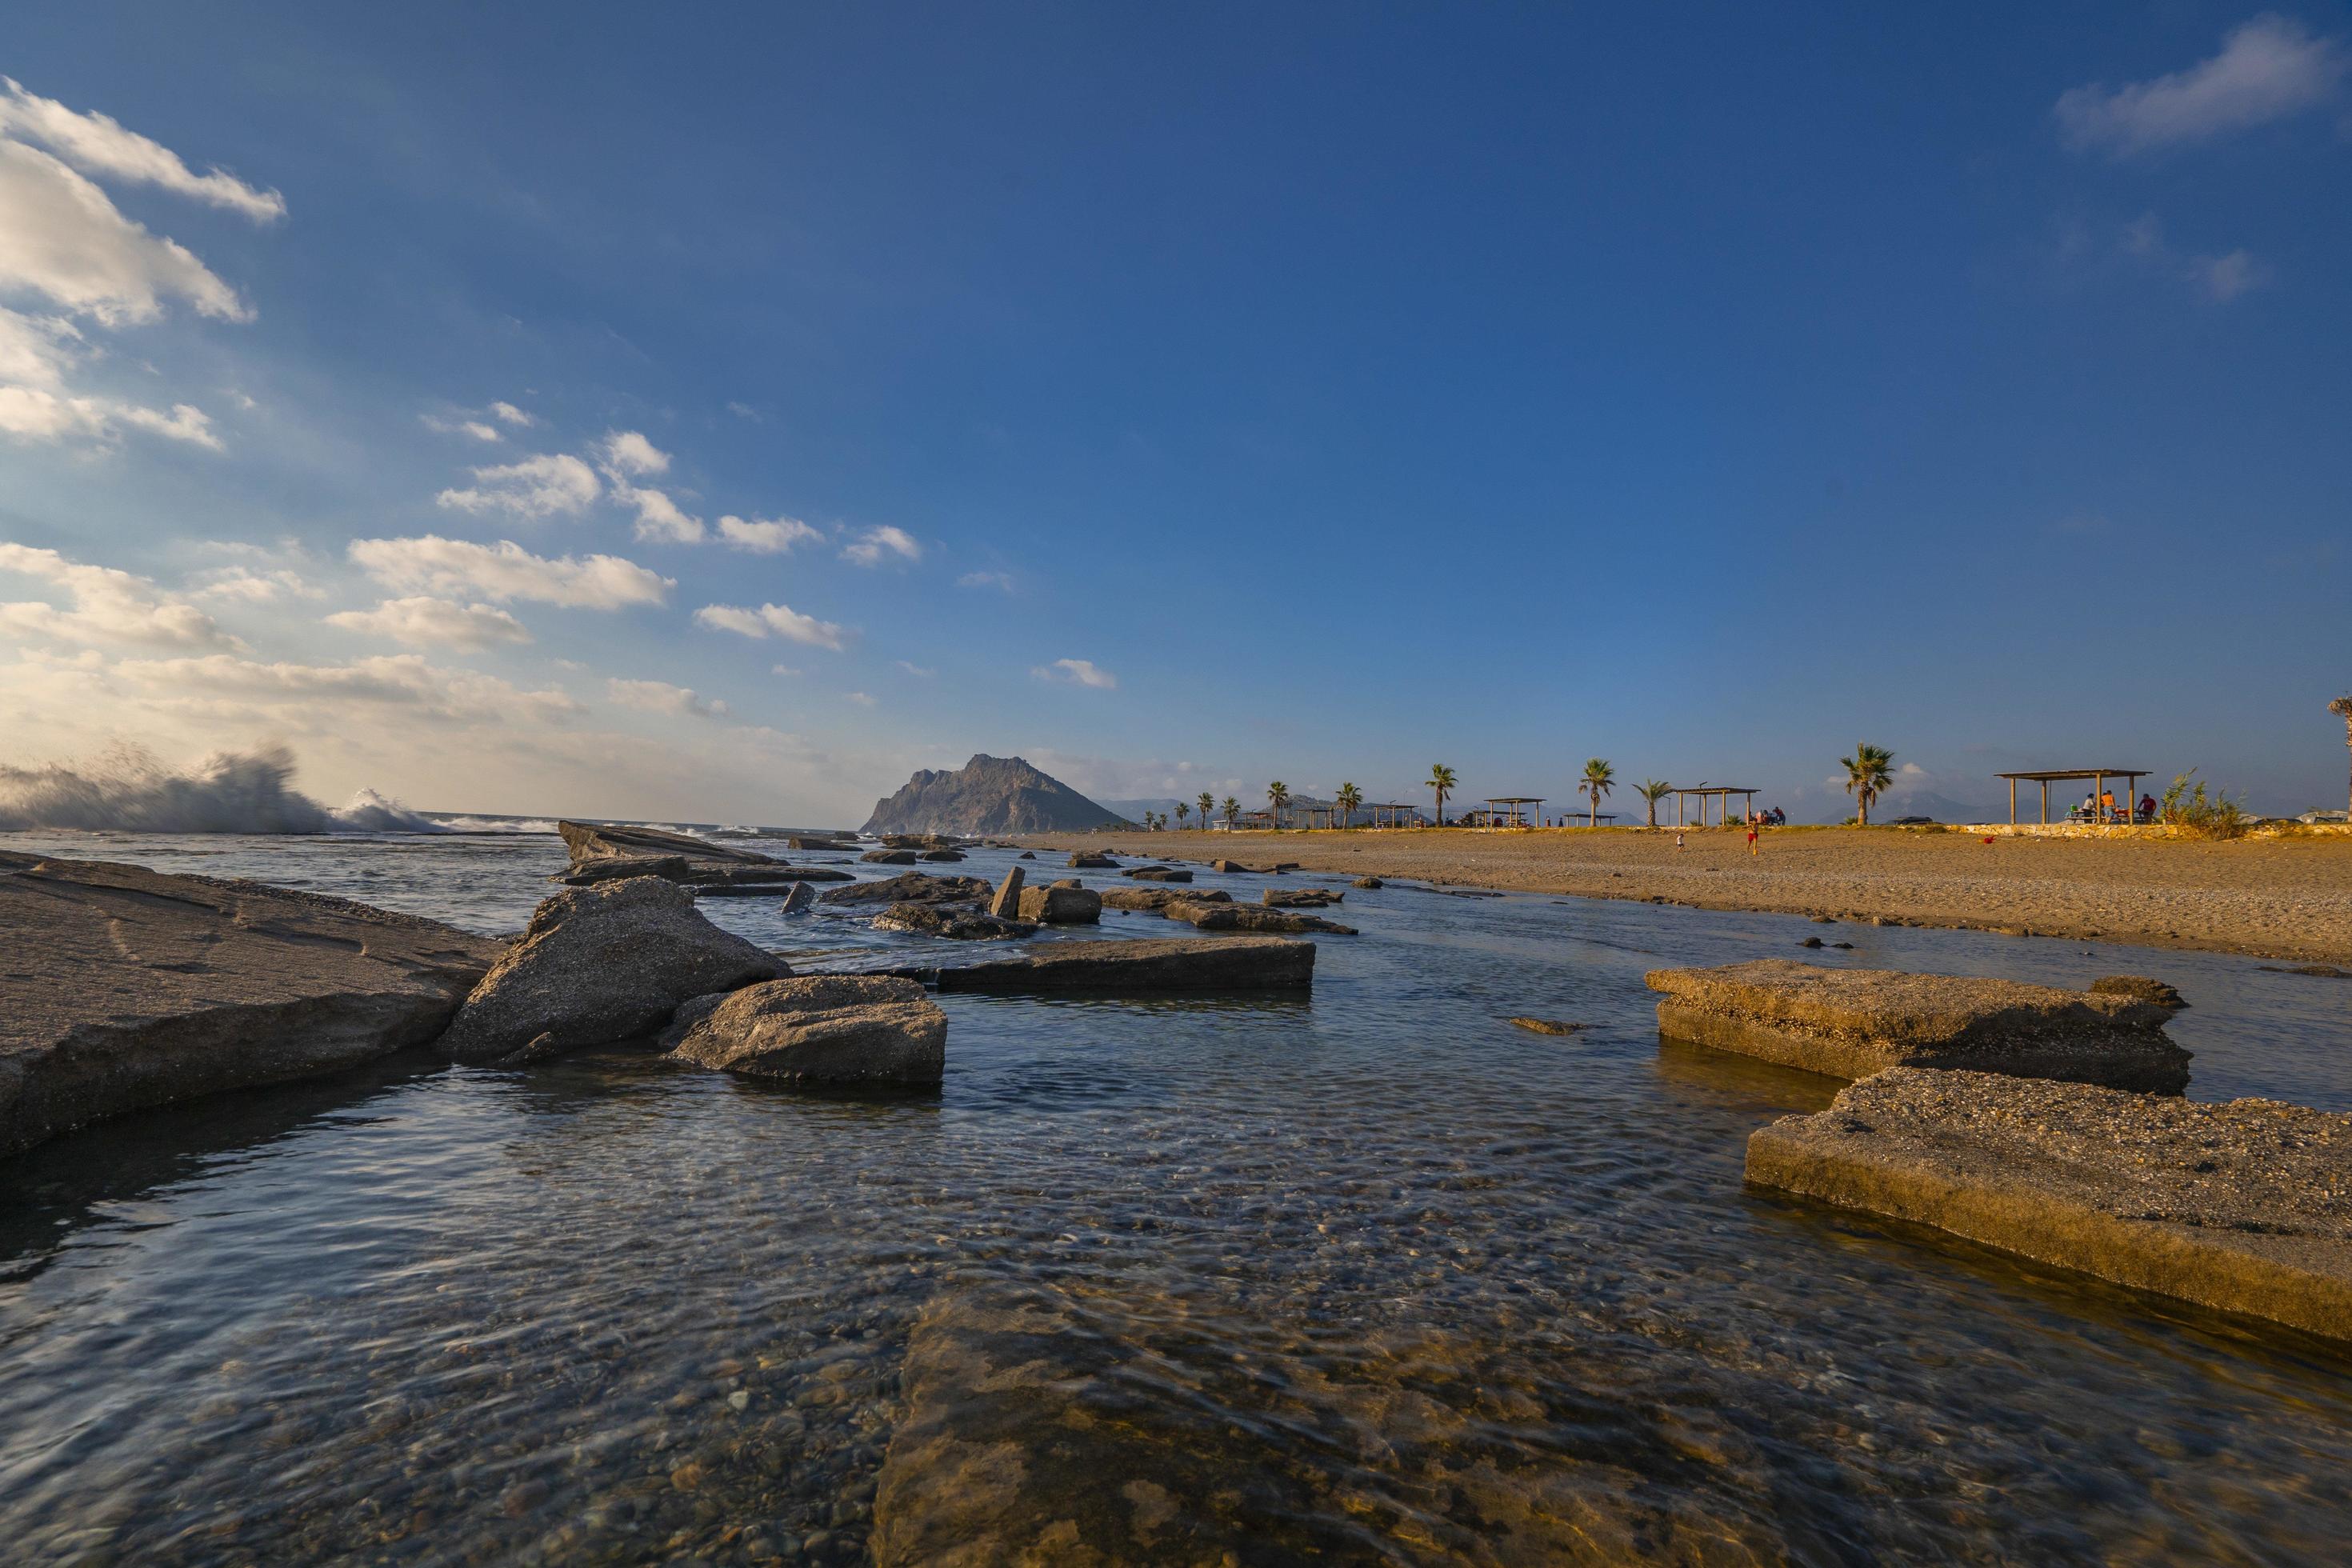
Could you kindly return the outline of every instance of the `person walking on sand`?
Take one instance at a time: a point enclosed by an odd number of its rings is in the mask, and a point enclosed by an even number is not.
[[[1676,835],[1675,847],[1678,852],[1685,848],[1685,837],[1683,831],[1678,829]]]
[[[1759,825],[1757,820],[1752,815],[1748,823],[1747,841],[1751,858],[1759,856]]]

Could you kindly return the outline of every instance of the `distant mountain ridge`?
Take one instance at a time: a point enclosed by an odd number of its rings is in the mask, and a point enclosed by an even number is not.
[[[1003,759],[977,753],[961,770],[919,770],[898,792],[880,801],[861,831],[867,833],[940,833],[967,835],[1065,832],[1135,826],[1020,758]]]

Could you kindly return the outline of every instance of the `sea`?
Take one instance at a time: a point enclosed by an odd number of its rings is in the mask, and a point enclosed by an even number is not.
[[[2337,1563],[2352,1537],[2352,1363],[2322,1342],[2068,1275],[1944,1236],[1747,1189],[1742,1145],[1758,1126],[1828,1104],[1836,1082],[1660,1039],[1644,970],[1794,954],[1808,935],[1853,943],[1813,961],[2082,984],[2108,973],[2152,973],[2179,987],[2196,1099],[2261,1096],[2352,1110],[2352,985],[2230,956],[1393,883],[1376,890],[1297,872],[1284,881],[1346,890],[1309,995],[1184,1001],[948,995],[947,1076],[935,1094],[818,1096],[682,1067],[626,1045],[513,1071],[450,1067],[420,1051],[345,1075],[137,1114],[0,1160],[0,1562],[83,1564],[862,1563],[980,1510],[1007,1539],[1074,1540],[1117,1514],[1170,1562]],[[0,845],[325,891],[495,934],[520,929],[565,858],[545,831],[301,834],[0,833]],[[818,968],[971,957],[972,946],[874,931],[862,910],[790,916],[767,898],[706,900],[713,921]],[[1020,1365],[962,1356],[1009,1320],[1053,1326],[1020,1338]],[[1158,917],[1107,912],[1099,936],[1170,935]],[[982,849],[940,871],[999,879],[1013,853]],[[1254,900],[1265,880],[1201,869],[1197,880]],[[725,842],[817,860],[748,829]],[[1582,1025],[1559,1037],[1514,1026],[1517,1015]]]

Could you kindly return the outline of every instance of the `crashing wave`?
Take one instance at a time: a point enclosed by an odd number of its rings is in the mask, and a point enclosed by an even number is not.
[[[173,769],[142,748],[125,745],[84,763],[19,767],[0,763],[0,831],[54,830],[260,834],[438,833],[447,829],[369,790],[362,790],[349,805],[332,811],[291,786],[296,760],[287,746],[267,746],[249,752],[216,752],[185,772]]]

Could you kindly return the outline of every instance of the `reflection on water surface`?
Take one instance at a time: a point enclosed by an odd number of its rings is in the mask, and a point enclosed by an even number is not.
[[[1312,1003],[1083,1001],[951,995],[949,1077],[936,1097],[819,1100],[612,1050],[513,1074],[415,1062],[125,1120],[0,1165],[0,1535],[23,1560],[141,1563],[919,1561],[954,1541],[990,1550],[1076,1539],[1124,1561],[2326,1561],[2351,1521],[2352,1410],[2342,1362],[2315,1345],[2022,1265],[1980,1248],[1742,1191],[1741,1142],[1761,1120],[1824,1104],[1834,1083],[1656,1039],[1643,969],[1792,952],[1803,921],[1611,903],[1436,899],[1402,888],[1348,895],[1361,938],[1325,940]],[[2200,1098],[2258,1092],[2352,1109],[2343,992],[2246,961],[1921,931],[1846,928],[1852,962],[2074,982],[2136,968],[2179,984]],[[492,931],[519,927],[561,853],[548,841],[116,840],[75,850],[341,891]],[[707,903],[719,921],[777,947],[929,952],[847,921],[783,919],[767,900]],[[1510,1028],[1513,1013],[1593,1025],[1564,1038]],[[1111,915],[1111,932],[1164,933],[1161,921]],[[983,853],[958,870],[994,877],[1007,858]]]

